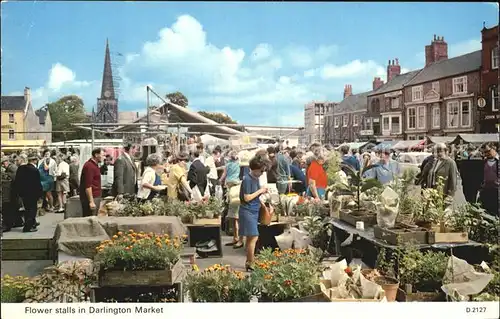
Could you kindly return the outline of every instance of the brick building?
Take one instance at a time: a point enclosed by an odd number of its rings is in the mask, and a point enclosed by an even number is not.
[[[364,119],[362,132],[367,135],[372,135],[368,138],[389,139],[403,139],[403,105],[404,103],[403,90],[404,85],[414,78],[421,70],[414,71],[403,74],[400,74],[401,70],[397,57],[395,60],[389,60],[387,68],[387,76],[388,82],[377,88],[378,82],[376,77],[373,83],[374,90],[367,96],[367,112]]]
[[[352,85],[346,85],[344,89],[344,99],[328,112],[325,117],[325,128],[324,132],[325,136],[325,141],[331,144],[340,144],[344,142],[352,142],[361,138],[361,130],[367,106],[367,95],[371,92],[367,92],[356,94],[352,94]]]
[[[423,139],[426,135],[435,136],[454,136],[460,133],[475,132],[475,124],[477,120],[477,115],[474,111],[480,88],[481,50],[453,58],[447,59],[447,45],[443,37],[434,37],[432,43],[425,48],[426,56],[426,66],[404,86],[403,91],[404,106],[403,119],[404,126],[403,131],[405,139]]]
[[[481,30],[482,36],[482,55],[481,59],[482,63],[481,74],[481,95],[485,100],[486,102],[484,106],[479,105],[479,129],[481,133],[494,133],[499,131],[497,124],[500,123],[500,103],[499,99],[498,86],[500,82],[499,71],[499,27],[498,25],[489,29],[485,27]]]

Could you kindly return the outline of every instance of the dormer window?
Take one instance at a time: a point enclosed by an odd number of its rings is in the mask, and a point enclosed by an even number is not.
[[[412,87],[412,101],[422,101],[423,99],[423,87],[421,86],[414,86],[416,87]]]
[[[453,78],[452,83],[453,81],[453,94],[463,94],[467,93],[467,76],[462,76],[464,77]]]

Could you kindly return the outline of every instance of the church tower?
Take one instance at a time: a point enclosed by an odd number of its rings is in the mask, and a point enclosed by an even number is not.
[[[100,98],[97,99],[97,111],[93,120],[98,123],[118,123],[118,101],[115,94],[115,90],[114,86],[110,53],[108,39],[106,43],[105,57],[101,93]]]

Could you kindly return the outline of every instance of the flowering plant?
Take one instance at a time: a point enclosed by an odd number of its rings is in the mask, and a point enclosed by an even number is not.
[[[109,240],[104,241],[96,248],[97,253],[94,259],[97,264],[103,269],[138,270],[145,270],[152,269],[159,270],[171,268],[180,258],[180,254],[183,248],[183,241],[177,236],[171,239],[168,234],[158,234],[141,232],[137,233],[130,229],[127,233],[119,232]]]
[[[248,277],[241,272],[232,270],[228,265],[224,266],[216,264],[200,272],[197,266],[193,264],[193,271],[186,276],[185,283],[190,297],[193,302],[249,302],[251,297],[255,292],[253,287]]]
[[[287,301],[308,296],[314,294],[319,284],[319,276],[321,268],[320,263],[309,255],[308,252],[302,249],[289,249],[284,251],[265,249],[256,258],[254,270],[250,276],[252,284],[261,292],[261,299],[274,302]]]
[[[18,276],[12,277],[7,274],[1,278],[1,303],[19,303],[25,301],[25,294],[27,290],[31,287],[31,281],[29,277]]]

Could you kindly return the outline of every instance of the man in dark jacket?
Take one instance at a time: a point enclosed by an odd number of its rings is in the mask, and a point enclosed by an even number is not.
[[[208,181],[207,176],[211,169],[203,164],[202,160],[201,155],[199,151],[195,151],[194,156],[195,158],[191,164],[188,173],[187,179],[192,190],[196,186],[197,186],[202,196],[205,196],[205,191],[207,187]]]
[[[25,208],[24,217],[24,225],[23,232],[33,232],[37,231],[37,224],[36,220],[38,200],[43,196],[43,191],[39,171],[37,167],[38,156],[33,153],[28,156],[28,164],[20,166],[17,171],[14,183],[14,188],[16,192],[22,200]]]

